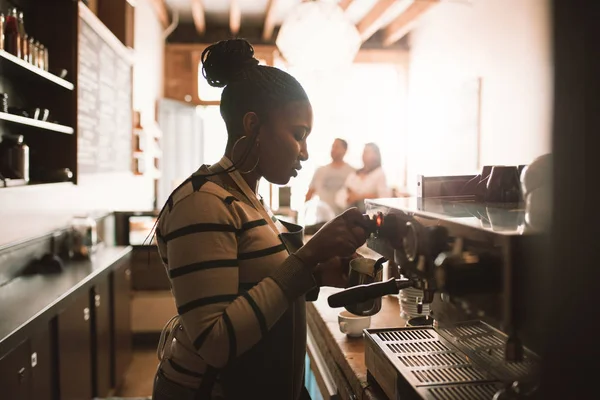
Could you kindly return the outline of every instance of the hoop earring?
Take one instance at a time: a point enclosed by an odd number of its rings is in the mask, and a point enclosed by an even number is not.
[[[240,172],[242,174],[248,174],[252,172],[256,169],[258,165],[260,160],[260,156],[258,156],[256,162],[253,167],[249,170],[247,171],[243,171],[239,169],[236,167]],[[236,141],[232,147],[232,157],[235,153],[235,149],[241,140],[249,138],[247,136],[243,136],[236,140]],[[258,146],[258,141],[256,144],[257,148]],[[244,161],[246,160],[241,160]]]

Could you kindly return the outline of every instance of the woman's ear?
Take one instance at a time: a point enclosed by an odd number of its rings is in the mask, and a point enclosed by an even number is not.
[[[258,134],[260,126],[260,120],[258,116],[255,112],[248,112],[243,116],[243,121],[244,135],[250,137],[254,136],[254,135]]]

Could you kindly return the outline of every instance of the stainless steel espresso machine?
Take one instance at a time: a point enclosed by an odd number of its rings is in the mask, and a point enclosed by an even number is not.
[[[540,234],[527,225],[522,202],[500,203],[481,202],[473,195],[366,200],[368,218],[373,233],[367,242],[368,247],[398,265],[403,278],[349,289],[330,299],[330,304],[350,301],[349,294],[357,301],[393,293],[409,285],[423,291],[416,307],[421,311],[428,304],[430,312],[420,320],[421,327],[410,323],[404,328],[365,330],[365,361],[370,382],[381,387],[390,399],[432,399],[439,400],[462,399],[534,399],[539,378],[539,360],[536,346],[542,337],[539,305],[529,300],[538,296],[538,280],[543,271],[544,262],[532,258],[529,250],[538,244]]]

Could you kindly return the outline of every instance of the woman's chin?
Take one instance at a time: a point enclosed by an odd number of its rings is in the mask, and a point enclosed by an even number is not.
[[[279,185],[284,185],[288,184],[292,177],[288,175],[289,176],[279,176],[269,177],[265,176],[265,179],[269,181],[271,183]]]

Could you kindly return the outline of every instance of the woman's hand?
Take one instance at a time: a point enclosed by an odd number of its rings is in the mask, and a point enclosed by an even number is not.
[[[314,271],[315,280],[318,282],[319,286],[325,286],[341,288],[345,288],[348,286],[349,268],[350,261],[356,258],[362,258],[359,254],[355,253],[349,258],[335,257],[323,263],[318,264]]]
[[[315,266],[320,263],[323,263],[335,257],[351,257],[359,247],[365,243],[368,234],[363,227],[364,223],[364,219],[361,213],[355,208],[350,208],[327,223],[302,247],[295,253],[305,264]]]

